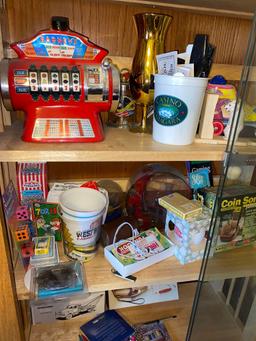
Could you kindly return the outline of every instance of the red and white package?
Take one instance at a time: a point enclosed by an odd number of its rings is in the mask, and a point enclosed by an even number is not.
[[[43,162],[41,163],[17,163],[17,179],[19,200],[21,205],[26,205],[31,206],[35,202],[42,202],[46,201],[48,191],[47,172],[47,164]]]

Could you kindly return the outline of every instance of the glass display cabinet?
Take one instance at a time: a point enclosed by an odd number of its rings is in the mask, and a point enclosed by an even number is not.
[[[256,147],[255,131],[256,103],[256,80],[255,76],[256,56],[256,16],[253,23],[243,70],[239,86],[238,95],[226,150],[223,173],[220,179],[219,187],[216,196],[208,242],[205,253],[200,273],[187,335],[187,340],[224,340],[241,340],[252,341],[256,339],[256,249],[253,244],[256,225],[255,215],[256,189],[256,154],[241,153],[239,147],[249,140],[252,146]],[[218,252],[213,253],[214,246]],[[221,252],[225,257],[221,260]]]
[[[184,265],[173,256],[137,273],[137,283],[131,283],[112,274],[110,265],[104,257],[103,248],[99,248],[97,255],[89,262],[84,264],[85,281],[89,291],[93,293],[168,283],[178,283],[179,299],[150,305],[125,308],[119,311],[130,324],[147,322],[158,319],[163,320],[173,341],[224,340],[242,340],[251,341],[256,339],[256,249],[251,243],[250,228],[256,228],[253,193],[248,194],[248,186],[256,186],[256,155],[255,151],[256,107],[256,18],[253,26],[233,121],[231,126],[228,143],[223,140],[204,141],[198,136],[193,144],[186,146],[165,145],[155,142],[149,134],[133,134],[125,129],[105,128],[105,140],[96,144],[46,143],[27,143],[21,140],[23,125],[22,112],[8,112],[0,100],[0,191],[2,196],[11,180],[16,183],[16,166],[18,162],[48,162],[48,183],[80,181],[95,179],[115,179],[125,193],[130,176],[139,168],[148,163],[166,163],[177,168],[181,173],[186,174],[185,161],[213,161],[216,178],[222,172],[217,191],[213,195],[215,204],[204,258]],[[9,47],[11,43],[31,37],[42,28],[48,27],[51,16],[62,15],[70,17],[70,27],[88,36],[99,45],[107,48],[114,63],[121,69],[131,67],[136,45],[136,33],[132,18],[135,13],[153,11],[172,16],[173,20],[166,41],[166,50],[184,50],[198,33],[208,34],[211,41],[216,48],[215,58],[210,77],[220,73],[229,80],[238,81],[247,40],[252,23],[252,10],[255,0],[245,2],[222,0],[215,2],[199,0],[194,4],[189,0],[168,1],[138,0],[78,0],[39,0],[35,1],[1,0],[0,5],[1,24],[0,37],[0,59],[14,57]],[[79,327],[89,320],[84,315],[65,321],[33,325],[30,310],[30,294],[24,284],[24,270],[17,256],[0,200],[0,324],[1,330],[0,341],[58,341],[78,341]],[[229,188],[239,186],[239,199]],[[221,204],[224,197],[227,211],[221,212]],[[246,207],[239,207],[239,200],[245,201]],[[216,245],[220,245],[218,252],[214,252]],[[248,215],[246,224],[244,214]],[[230,199],[225,198],[227,191]]]

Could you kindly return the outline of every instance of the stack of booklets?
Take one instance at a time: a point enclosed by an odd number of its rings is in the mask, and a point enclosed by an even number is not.
[[[99,315],[95,318],[86,323],[80,327],[80,341],[128,341],[134,335],[135,329],[128,324],[115,310],[109,310]]]

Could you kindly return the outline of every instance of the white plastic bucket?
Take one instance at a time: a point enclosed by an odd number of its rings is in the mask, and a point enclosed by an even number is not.
[[[193,143],[197,128],[205,92],[207,86],[208,80],[207,78],[186,77],[179,77],[155,74],[154,104],[153,135],[153,139],[158,142],[166,144],[181,145],[187,145]]]
[[[107,194],[93,189],[80,187],[78,188],[73,188],[62,193],[60,197],[59,206],[60,212],[63,222],[63,238],[65,254],[74,259],[77,259],[81,261],[86,261],[92,258],[96,252],[96,245],[100,235],[101,230],[101,226],[105,219],[108,203]]]

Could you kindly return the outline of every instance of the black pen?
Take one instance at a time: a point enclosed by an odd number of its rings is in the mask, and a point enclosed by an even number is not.
[[[137,278],[131,275],[126,277],[124,277],[117,271],[113,269],[111,269],[111,272],[116,276],[123,279],[131,282],[135,282]]]

